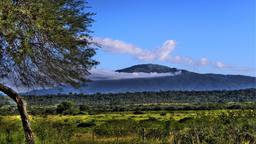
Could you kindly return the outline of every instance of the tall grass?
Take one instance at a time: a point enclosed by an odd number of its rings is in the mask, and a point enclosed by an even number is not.
[[[256,111],[252,110],[237,110],[235,111],[194,111],[166,112],[153,113],[149,112],[142,114],[120,113],[121,114],[114,113],[95,115],[62,116],[61,115],[43,116],[31,116],[33,129],[36,136],[36,142],[39,144],[119,144],[189,144],[229,144],[256,143]],[[23,144],[24,142],[22,127],[17,116],[0,116],[0,144]]]

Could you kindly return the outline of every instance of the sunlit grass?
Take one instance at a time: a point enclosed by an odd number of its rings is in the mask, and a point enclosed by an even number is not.
[[[91,115],[87,114],[81,115],[52,115],[32,116],[30,117],[33,129],[38,143],[58,143],[67,144],[72,143],[76,144],[83,143],[105,144],[116,143],[146,143],[151,144],[170,143],[185,142],[189,141],[194,143],[198,143],[198,140],[205,144],[208,141],[219,143],[223,141],[227,143],[231,143],[238,138],[241,142],[245,143],[251,140],[255,140],[256,134],[256,110],[214,110],[208,111],[204,110],[196,111],[191,110],[189,111],[152,111],[144,112],[141,114],[135,114],[132,112],[124,112],[106,113]],[[8,143],[6,142],[20,143],[24,142],[23,131],[19,116],[15,115],[13,116],[0,116],[0,143]]]

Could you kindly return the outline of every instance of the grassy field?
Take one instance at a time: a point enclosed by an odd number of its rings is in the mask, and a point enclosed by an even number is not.
[[[255,89],[246,89],[248,90],[224,91],[196,91],[181,92],[177,91],[157,92],[126,93],[116,94],[97,94],[93,95],[75,94],[59,95],[37,96],[23,96],[27,102],[33,130],[38,144],[256,144],[256,104]],[[16,106],[9,97],[0,97],[0,144],[23,144],[24,140],[23,131]]]
[[[200,110],[195,111],[192,110],[188,111],[163,111],[131,112],[105,113],[90,115],[86,114],[80,115],[41,115],[31,116],[32,127],[36,136],[36,140],[38,144],[92,144],[134,144],[138,143],[153,144],[163,144],[167,143],[182,144],[205,144],[212,143],[227,144],[242,143],[246,144],[252,143],[256,143],[256,110],[212,110],[208,111]],[[20,144],[24,143],[22,127],[18,116],[14,115],[10,116],[0,116],[0,144]]]

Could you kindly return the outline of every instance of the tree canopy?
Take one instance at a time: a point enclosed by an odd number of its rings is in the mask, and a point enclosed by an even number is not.
[[[5,78],[19,85],[28,86],[43,86],[59,84],[68,84],[75,85],[87,80],[86,77],[89,73],[88,70],[98,63],[92,58],[95,54],[95,49],[90,47],[90,32],[89,27],[91,26],[93,13],[87,11],[87,3],[83,0],[6,0],[0,2],[0,78],[4,79]]]

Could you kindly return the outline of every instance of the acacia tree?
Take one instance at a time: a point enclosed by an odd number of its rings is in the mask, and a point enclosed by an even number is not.
[[[88,29],[93,21],[91,17],[93,13],[87,12],[87,3],[82,0],[1,0],[0,5],[0,78],[2,82],[0,82],[0,91],[7,95],[16,102],[23,126],[26,140],[26,142],[30,144],[35,143],[30,125],[28,116],[24,102],[17,92],[3,83],[4,80],[17,86],[24,86],[29,88],[33,87],[63,85],[67,84],[75,86],[87,81],[88,70],[98,63],[91,58],[95,55],[95,50],[90,47],[90,30]]]

